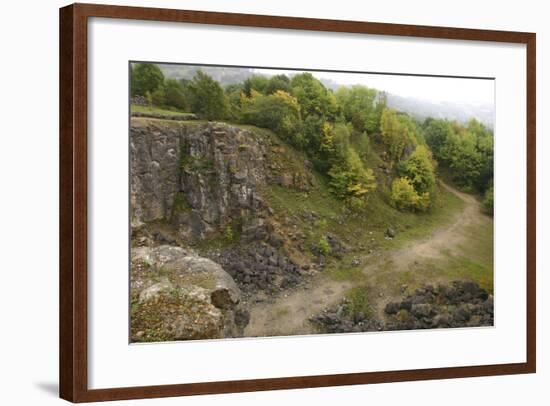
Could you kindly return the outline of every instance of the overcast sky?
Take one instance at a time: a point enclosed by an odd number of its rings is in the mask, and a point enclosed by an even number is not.
[[[377,74],[349,73],[323,72],[311,72],[317,79],[328,79],[342,85],[360,84],[405,97],[412,97],[432,101],[467,102],[494,105],[494,80],[488,79],[470,79],[439,77],[410,76]],[[288,75],[300,73],[302,71],[294,71],[266,69],[254,69],[255,72],[271,75],[284,73]]]

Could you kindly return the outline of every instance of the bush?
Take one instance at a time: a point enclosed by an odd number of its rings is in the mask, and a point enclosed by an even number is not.
[[[369,317],[372,313],[372,309],[369,302],[368,297],[368,292],[366,287],[359,286],[351,289],[346,295],[348,302],[346,306],[346,311],[351,317],[356,318],[361,316],[365,318]]]
[[[317,245],[317,249],[320,255],[326,256],[330,254],[331,250],[330,246],[328,242],[325,237],[321,237]]]
[[[415,189],[412,182],[407,177],[401,177],[393,180],[391,191],[391,197],[392,201],[397,208],[401,210],[423,211],[427,210],[430,204],[430,194],[426,192],[419,194]]]

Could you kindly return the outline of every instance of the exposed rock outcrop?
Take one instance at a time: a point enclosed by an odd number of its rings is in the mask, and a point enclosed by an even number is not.
[[[132,341],[159,341],[219,338],[240,336],[248,321],[247,312],[239,307],[241,292],[229,274],[225,272],[221,266],[211,260],[197,256],[194,252],[178,247],[164,245],[152,248],[138,246],[132,250],[131,292],[132,296],[131,329]]]
[[[131,184],[131,216],[132,228],[154,221],[167,221],[176,227],[180,236],[188,241],[202,239],[214,233],[225,230],[229,227],[252,229],[264,226],[260,212],[266,208],[257,190],[265,183],[265,146],[253,132],[220,123],[175,123],[171,125],[137,121],[132,123],[130,148]]]

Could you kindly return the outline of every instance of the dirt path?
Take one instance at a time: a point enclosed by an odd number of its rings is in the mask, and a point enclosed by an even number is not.
[[[352,282],[338,282],[330,279],[321,274],[313,280],[308,287],[289,292],[273,301],[256,304],[250,310],[250,322],[245,331],[245,336],[265,336],[306,334],[314,332],[313,328],[307,319],[320,312],[325,308],[340,301],[347,290],[352,287]],[[423,259],[434,259],[440,257],[444,251],[448,252],[458,245],[467,238],[464,231],[469,226],[488,221],[488,217],[482,213],[481,204],[472,196],[457,190],[441,182],[441,186],[457,196],[465,203],[463,210],[448,224],[432,233],[429,237],[413,241],[401,248],[394,251],[387,252],[378,260],[365,267],[363,271],[368,280],[377,270],[383,262],[392,264],[392,269],[396,272],[408,269],[411,264]],[[391,298],[387,296],[380,300],[385,302]],[[381,306],[377,306],[380,312]]]

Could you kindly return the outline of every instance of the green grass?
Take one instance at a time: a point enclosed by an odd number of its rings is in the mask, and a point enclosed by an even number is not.
[[[347,300],[346,311],[351,317],[356,317],[360,315],[364,317],[369,317],[372,313],[372,309],[368,297],[368,289],[363,286],[358,286],[351,289],[347,292],[345,296]]]
[[[339,261],[334,261],[328,265],[324,272],[328,276],[332,279],[336,281],[345,281],[360,282],[364,280],[365,276],[361,267],[353,267]]]
[[[148,106],[144,106],[133,104],[131,104],[130,109],[131,112],[146,113],[152,113],[164,115],[190,114],[187,112],[185,112],[174,109],[174,110],[165,109],[155,106],[150,107]]]

